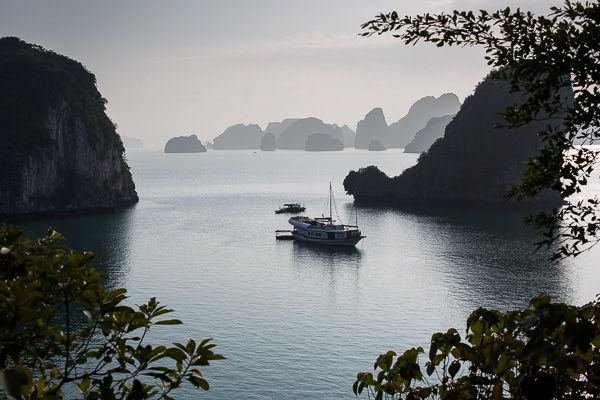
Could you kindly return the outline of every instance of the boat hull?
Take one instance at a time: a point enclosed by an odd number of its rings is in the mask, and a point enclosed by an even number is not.
[[[310,237],[296,230],[292,231],[293,239],[304,242],[324,245],[343,246],[355,246],[364,236],[360,236],[348,238],[330,239]]]

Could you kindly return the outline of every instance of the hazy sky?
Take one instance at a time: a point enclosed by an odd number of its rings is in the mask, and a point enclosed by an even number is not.
[[[95,74],[100,92],[108,100],[107,113],[118,126],[119,134],[141,139],[146,147],[163,148],[168,138],[195,134],[203,141],[212,140],[231,125],[256,123],[264,130],[269,122],[292,118],[317,117],[328,123],[345,124],[354,130],[358,121],[375,107],[382,107],[388,125],[403,117],[414,102],[425,96],[438,96],[450,92],[456,93],[462,102],[489,71],[480,48],[438,48],[425,44],[409,47],[390,37],[360,38],[360,25],[381,12],[398,11],[402,16],[459,9],[476,10],[484,8],[490,10],[511,6],[545,13],[551,5],[562,5],[562,0],[513,0],[304,0],[300,1],[282,0],[101,0],[0,0],[0,36],[15,36],[79,61]]]

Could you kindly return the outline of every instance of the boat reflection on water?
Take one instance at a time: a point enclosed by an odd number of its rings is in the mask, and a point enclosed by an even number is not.
[[[303,270],[309,269],[314,273],[316,267],[321,266],[322,270],[331,272],[336,271],[344,271],[359,270],[362,264],[364,253],[361,249],[353,246],[329,246],[299,241],[295,241],[291,244],[293,251],[292,261],[296,268]]]
[[[280,230],[276,231],[276,239],[289,239],[291,237],[296,240],[311,243],[332,246],[354,247],[361,239],[365,238],[359,229],[356,221],[354,225],[340,223],[333,219],[333,207],[337,211],[332,189],[330,182],[329,193],[329,215],[315,218],[300,215],[292,217],[287,221],[295,228],[290,231]],[[338,214],[337,218],[340,219]]]

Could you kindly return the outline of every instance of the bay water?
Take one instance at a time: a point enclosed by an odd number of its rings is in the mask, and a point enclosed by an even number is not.
[[[156,149],[136,149],[126,152],[141,202],[110,214],[22,222],[29,237],[42,237],[50,226],[69,238],[67,245],[78,251],[92,251],[101,255],[94,266],[110,277],[109,287],[127,287],[130,304],[144,304],[151,296],[176,311],[170,316],[184,320],[184,325],[153,328],[149,336],[151,343],[176,342],[213,338],[217,352],[229,358],[201,369],[211,386],[208,392],[192,390],[177,391],[172,394],[181,399],[352,399],[352,385],[358,372],[371,371],[378,355],[392,349],[399,353],[414,346],[428,347],[431,334],[453,327],[464,333],[466,316],[480,306],[505,310],[527,307],[530,298],[544,291],[556,301],[581,304],[594,300],[600,289],[597,248],[576,258],[554,263],[547,262],[548,252],[534,253],[535,232],[522,226],[523,210],[508,211],[433,207],[367,207],[357,203],[358,223],[365,238],[354,248],[333,248],[274,239],[276,229],[292,229],[287,221],[290,215],[273,213],[284,203],[301,202],[306,206],[305,216],[328,214],[329,183],[333,187],[339,219],[345,223],[355,219],[353,198],[345,194],[342,182],[349,171],[375,164],[391,177],[416,163],[417,154],[404,154],[401,149],[374,152],[352,149],[334,152],[274,151],[211,151],[193,154],[166,154]]]

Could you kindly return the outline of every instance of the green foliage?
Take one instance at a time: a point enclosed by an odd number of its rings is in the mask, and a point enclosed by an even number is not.
[[[424,354],[423,348],[411,349],[399,356],[392,352],[379,356],[374,368],[381,371],[375,376],[369,372],[359,373],[353,387],[354,393],[358,396],[365,390],[376,399],[434,399],[571,399],[600,398],[600,305],[598,301],[578,308],[561,303],[551,303],[549,296],[541,295],[530,300],[530,307],[523,311],[502,312],[480,308],[474,311],[467,320],[466,336],[464,341],[454,328],[444,333],[435,333],[432,337],[424,374],[418,357]]]
[[[545,188],[557,191],[563,200],[581,191],[581,186],[586,185],[598,158],[598,150],[574,145],[576,138],[586,144],[595,144],[600,138],[600,48],[599,34],[600,4],[565,1],[563,7],[552,7],[548,16],[536,16],[531,13],[508,8],[491,13],[484,10],[478,12],[454,11],[449,14],[410,16],[402,17],[396,12],[382,14],[362,25],[364,36],[389,33],[410,45],[422,41],[429,42],[439,46],[484,46],[488,64],[494,69],[493,78],[509,83],[512,90],[526,93],[526,102],[506,108],[503,114],[505,125],[514,128],[536,121],[549,121],[548,128],[538,133],[544,137],[544,147],[537,156],[529,161],[527,171],[521,182],[507,192],[507,197],[520,199],[537,195]],[[597,221],[600,213],[598,198],[594,197],[556,210],[549,215],[530,215],[525,222],[535,225],[544,234],[537,247],[558,244],[555,259],[579,254],[600,241],[600,226]],[[572,88],[574,101],[569,103],[561,93],[564,88]],[[565,117],[560,127],[552,127],[551,120]]]
[[[97,255],[91,253],[78,253],[61,244],[65,238],[50,228],[47,236],[36,241],[25,238],[22,228],[2,225],[0,229],[0,382],[6,394],[18,399],[63,399],[67,393],[80,392],[83,399],[124,399],[171,398],[168,393],[185,383],[208,391],[209,385],[197,367],[209,365],[210,361],[225,358],[211,350],[215,345],[208,339],[198,343],[191,339],[185,344],[175,343],[171,346],[145,344],[146,335],[154,326],[182,324],[178,319],[164,319],[165,315],[172,312],[153,298],[146,303],[133,308],[124,303],[127,298],[125,289],[108,290],[103,282],[106,278],[90,265]]]
[[[536,157],[529,160],[527,170],[520,184],[508,190],[506,197],[520,199],[537,196],[543,188],[554,190],[564,199],[581,191],[595,167],[599,153],[592,148],[575,146],[575,139],[582,140],[584,144],[595,144],[600,138],[600,44],[599,38],[600,3],[567,2],[560,8],[554,6],[548,16],[535,16],[531,13],[506,9],[492,13],[482,10],[478,13],[458,11],[448,14],[401,17],[395,12],[380,15],[363,25],[363,36],[390,33],[411,45],[421,40],[440,46],[484,46],[488,63],[493,68],[492,77],[509,84],[512,91],[525,93],[524,101],[509,107],[502,113],[504,126],[514,128],[545,120],[546,128],[538,133],[544,138],[544,146]],[[380,356],[374,366],[381,371],[376,376],[369,372],[359,373],[353,387],[356,396],[365,391],[377,399],[390,398],[417,399],[577,399],[600,398],[600,303],[596,301],[580,308],[550,301],[549,296],[541,295],[531,300],[529,309],[503,312],[479,308],[468,317],[465,340],[454,329],[432,335],[428,360],[423,365],[418,360],[424,349],[410,349],[398,357],[393,351]],[[526,217],[526,222],[539,228],[544,235],[537,247],[558,244],[553,259],[578,255],[600,241],[599,200],[594,197],[545,213]],[[572,90],[574,100],[569,102],[563,94],[565,89]],[[560,126],[551,123],[558,118],[562,119]],[[437,147],[431,146],[429,153],[435,152]]]

